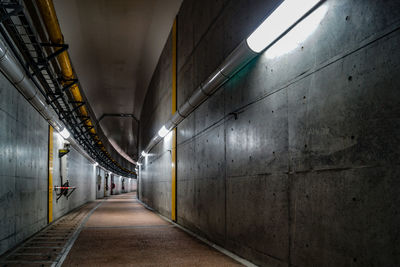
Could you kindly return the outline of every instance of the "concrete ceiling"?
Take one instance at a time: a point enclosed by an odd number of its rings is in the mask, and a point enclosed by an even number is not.
[[[136,118],[140,118],[143,100],[150,80],[162,50],[172,27],[173,21],[183,0],[53,0],[65,41],[69,46],[69,52],[74,68],[77,73],[84,92],[98,120],[103,114],[112,113],[133,113]],[[114,146],[118,146],[132,158],[136,158],[136,139],[137,125],[134,119],[127,117],[106,116],[101,120],[100,124],[106,135]]]

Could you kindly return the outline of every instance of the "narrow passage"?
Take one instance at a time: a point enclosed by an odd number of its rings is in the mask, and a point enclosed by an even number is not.
[[[85,225],[65,260],[62,266],[180,266],[241,266],[237,262],[191,236],[147,209],[137,201],[135,192],[111,197],[95,210]]]

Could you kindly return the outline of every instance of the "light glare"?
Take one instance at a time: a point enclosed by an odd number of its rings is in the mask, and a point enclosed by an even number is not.
[[[160,130],[158,131],[158,135],[162,138],[163,138],[169,133],[168,128],[167,130],[165,126],[162,126]]]
[[[143,150],[141,154],[143,157],[147,157],[148,155],[149,154],[144,151]]]
[[[254,52],[259,53],[274,42],[281,35],[291,27],[309,11],[318,4],[322,0],[305,0],[301,1],[297,0],[285,0],[248,38],[247,39],[247,44]]]
[[[70,136],[70,135],[69,131],[65,128],[63,130],[59,132],[61,136],[65,139],[69,138]]]

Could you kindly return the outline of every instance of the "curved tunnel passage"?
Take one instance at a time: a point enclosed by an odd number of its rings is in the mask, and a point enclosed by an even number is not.
[[[377,1],[309,0],[221,0],[217,1],[167,0],[122,0],[108,1],[86,0],[5,0],[0,2],[0,266],[24,266],[91,265],[100,266],[196,265],[297,266],[400,266],[399,224],[400,220],[399,152],[400,84],[400,2],[396,0]]]

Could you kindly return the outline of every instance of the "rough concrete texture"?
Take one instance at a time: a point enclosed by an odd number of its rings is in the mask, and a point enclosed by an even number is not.
[[[10,83],[4,76],[0,73],[0,255],[46,225],[47,221],[47,143],[48,127],[46,122]]]
[[[136,200],[135,194],[131,193],[112,197],[103,202],[90,217],[64,262],[63,266],[182,266],[241,266],[240,264],[189,235],[145,208]]]
[[[251,63],[178,126],[178,187],[177,202],[179,223],[257,264],[267,266],[398,266],[400,262],[400,247],[398,243],[399,205],[399,121],[400,53],[398,47],[400,40],[400,2],[393,0],[384,2],[327,0],[305,21]],[[178,103],[183,103],[195,88],[213,71],[239,42],[246,38],[278,1],[195,1],[185,0],[178,15]],[[155,163],[167,152],[162,141],[153,150],[143,166],[139,182],[140,198],[159,211],[164,208],[161,199],[171,191],[152,190],[157,185],[170,180],[169,169]],[[159,101],[147,102],[148,110],[159,109],[170,102],[169,98]],[[148,140],[162,124],[162,118],[152,118],[159,125],[142,140]],[[169,88],[167,84],[160,84],[158,89],[149,88],[149,92]],[[160,58],[160,65],[166,64],[164,58]],[[237,111],[237,120],[232,114]]]

